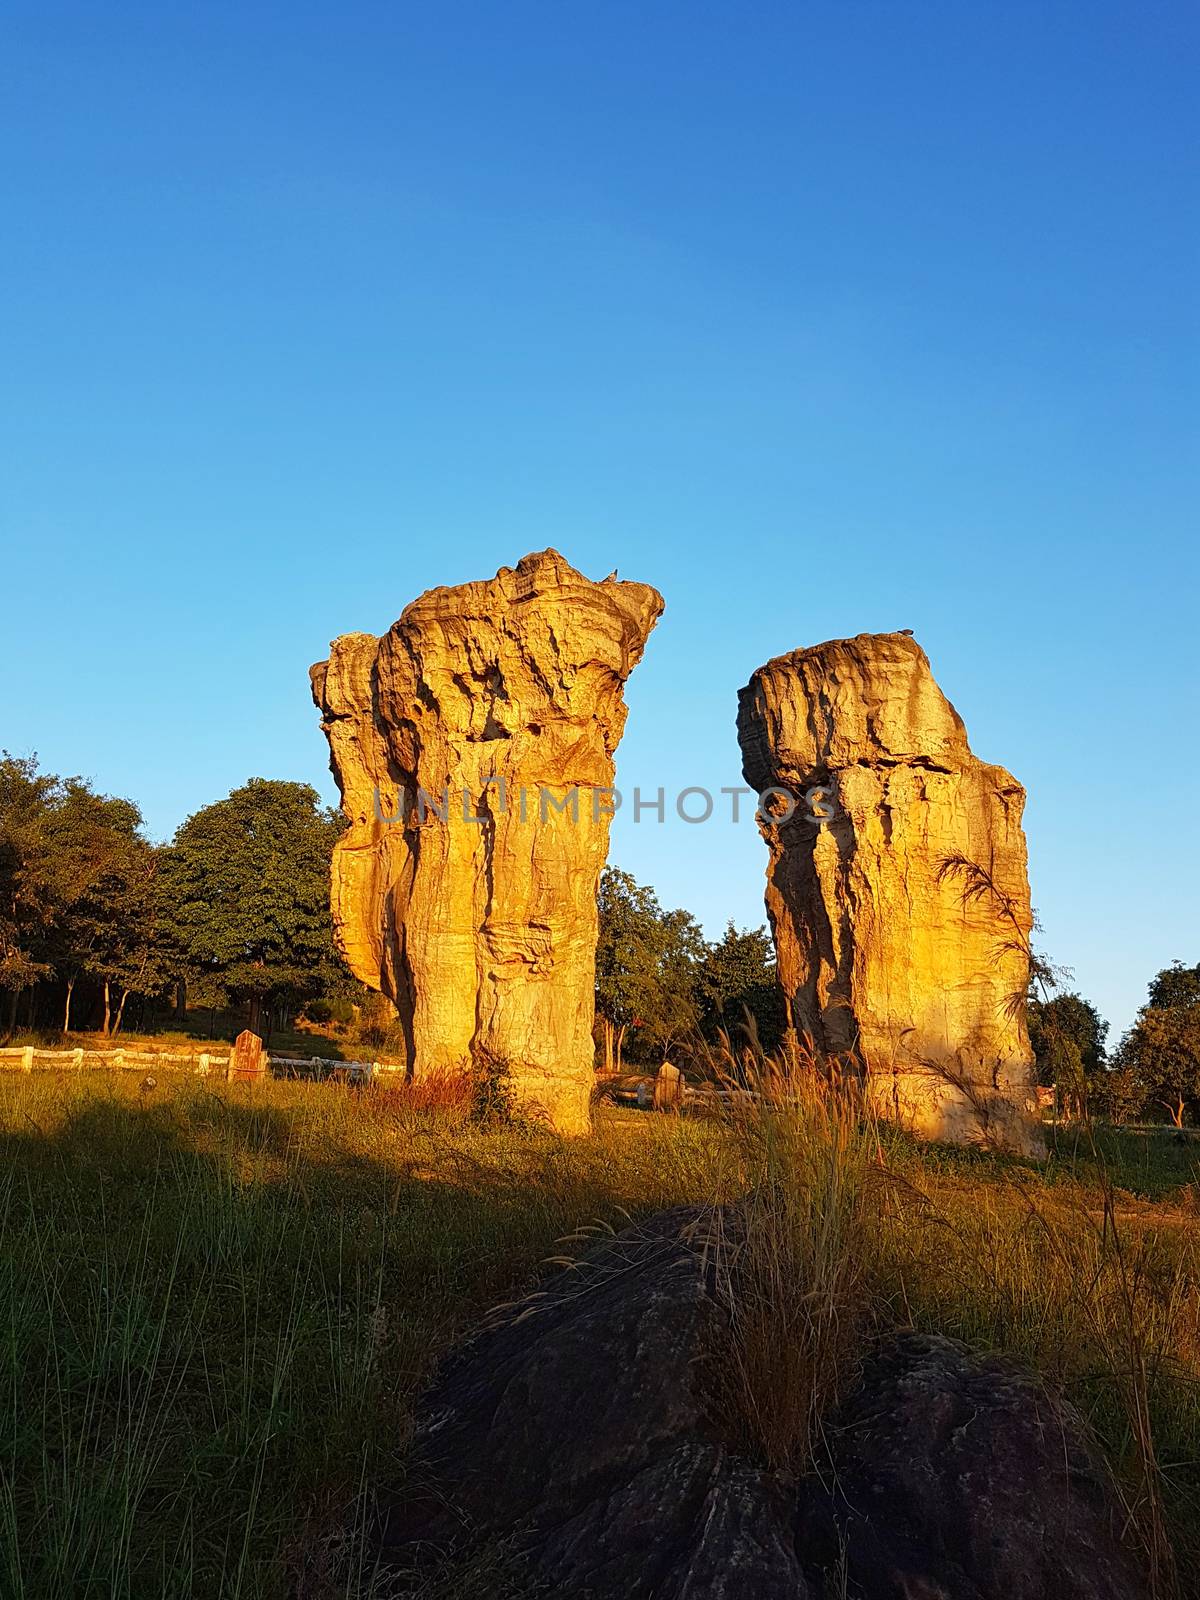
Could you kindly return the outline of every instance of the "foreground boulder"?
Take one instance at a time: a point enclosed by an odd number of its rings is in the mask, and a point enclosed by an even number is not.
[[[949,1339],[908,1334],[884,1341],[866,1363],[860,1387],[829,1424],[830,1459],[800,1481],[766,1471],[729,1448],[711,1419],[704,1382],[724,1314],[702,1269],[703,1213],[677,1209],[610,1239],[451,1357],[419,1411],[408,1486],[387,1508],[380,1542],[385,1565],[426,1576],[440,1561],[506,1550],[538,1592],[600,1600],[824,1600],[831,1594],[866,1600],[1139,1600],[1147,1586],[1116,1536],[1116,1506],[1104,1470],[1089,1452],[1074,1412],[1008,1363],[978,1358]]]
[[[473,1062],[508,1073],[518,1102],[565,1133],[585,1132],[589,1126],[598,880],[607,855],[615,751],[627,716],[622,691],[664,604],[654,588],[614,579],[592,583],[552,550],[528,556],[491,580],[432,590],[411,603],[384,638],[352,633],[333,642],[329,660],[312,668],[312,683],[349,827],[334,851],[331,906],[339,945],[356,976],[396,1004],[413,1076],[465,1071]]]
[[[924,1136],[1038,1154],[1041,1148],[1030,1046],[1022,1013],[1029,977],[1028,939],[1032,922],[1022,819],[1025,791],[1007,771],[973,756],[962,721],[935,681],[925,652],[906,634],[863,635],[796,651],[760,667],[739,697],[738,731],[746,780],[759,792],[774,788],[780,820],[764,818],[761,826],[770,851],[765,898],[792,1024],[825,1051],[854,1055],[865,1065],[877,1104]],[[986,869],[990,885],[969,868]]]

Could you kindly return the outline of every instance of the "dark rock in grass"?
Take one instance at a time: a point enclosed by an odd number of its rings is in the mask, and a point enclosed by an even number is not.
[[[1085,1442],[1082,1424],[1071,1408],[1010,1362],[980,1358],[949,1338],[909,1334],[887,1340],[868,1361],[859,1390],[837,1415],[831,1437],[838,1500],[835,1518],[838,1546],[847,1549],[849,1573],[864,1596],[968,1600],[1050,1600],[1141,1596],[1148,1586],[1116,1535],[1120,1520],[1108,1472]],[[802,1495],[798,1548],[812,1550],[831,1521],[818,1496]]]
[[[1072,1410],[1011,1364],[978,1358],[954,1340],[898,1334],[874,1348],[855,1393],[828,1422],[829,1460],[801,1481],[767,1471],[726,1445],[705,1404],[704,1362],[724,1319],[702,1267],[703,1213],[676,1209],[608,1239],[451,1355],[418,1413],[409,1488],[386,1509],[381,1539],[384,1562],[412,1573],[495,1543],[519,1551],[533,1585],[582,1600],[784,1600],[823,1600],[832,1593],[867,1600],[1139,1600],[1147,1585],[1119,1541],[1114,1493]]]

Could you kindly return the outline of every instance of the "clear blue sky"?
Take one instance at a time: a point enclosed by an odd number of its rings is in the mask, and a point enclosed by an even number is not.
[[[1197,474],[1197,10],[1189,4],[637,0],[453,3],[56,5],[7,7],[0,81],[4,237],[0,495],[5,679],[0,744],[139,800],[156,837],[251,774],[308,779],[333,796],[305,674],[337,632],[382,629],[425,587],[479,577],[551,543],[586,572],[650,580],[668,609],[634,678],[617,780],[626,788],[739,782],[735,691],[768,656],[853,631],[913,627],[982,754],[1026,783],[1033,887],[1048,949],[1120,1030],[1165,961],[1200,959]],[[726,918],[760,922],[764,851],[753,827],[619,819],[612,858],[718,931]]]

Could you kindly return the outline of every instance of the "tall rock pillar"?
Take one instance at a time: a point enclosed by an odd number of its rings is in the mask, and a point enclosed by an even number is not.
[[[1022,814],[1025,792],[1007,770],[981,762],[971,752],[963,723],[936,683],[923,650],[906,634],[863,635],[796,651],[761,666],[739,697],[738,732],[746,780],[758,791],[781,790],[768,805],[788,819],[760,822],[770,853],[765,898],[792,1023],[823,1049],[858,1057],[879,1107],[924,1136],[1035,1153],[1040,1149],[1030,1047],[1023,1017],[1031,915]]]
[[[553,550],[527,556],[489,581],[433,589],[411,603],[383,639],[352,633],[334,641],[329,660],[312,668],[312,684],[349,826],[334,852],[332,906],[339,946],[359,980],[391,997],[398,1010],[413,1076],[462,1072],[481,1060],[507,1069],[519,1103],[564,1133],[587,1132],[592,1074],[597,885],[607,853],[615,752],[627,717],[622,690],[664,605],[655,589],[633,582],[590,582]]]

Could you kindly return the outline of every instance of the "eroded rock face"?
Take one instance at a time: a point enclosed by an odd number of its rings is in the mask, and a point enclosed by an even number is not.
[[[528,556],[490,581],[433,589],[410,604],[384,638],[352,633],[333,642],[330,659],[312,668],[312,685],[350,827],[334,851],[332,909],[340,947],[357,978],[394,1000],[405,1035],[411,1073],[458,1072],[480,1057],[507,1065],[518,1100],[563,1132],[586,1132],[592,1076],[596,889],[607,852],[615,751],[627,717],[622,690],[664,605],[654,588],[614,579],[592,583],[552,550]]]
[[[880,1107],[925,1136],[1039,1152],[1031,1049],[1019,1004],[1030,978],[1027,943],[1032,924],[1022,817],[1025,793],[1012,775],[973,756],[962,721],[933,678],[926,655],[909,635],[863,635],[797,651],[760,667],[739,697],[738,731],[746,780],[759,792],[775,786],[797,803],[789,820],[761,824],[770,851],[766,901],[793,1026],[824,1050],[853,1053],[864,1063]],[[988,872],[993,888],[946,864],[960,858]]]
[[[504,1593],[542,1593],[602,1600],[825,1600],[836,1593],[864,1600],[1143,1600],[1149,1585],[1120,1540],[1120,1503],[1074,1409],[1011,1363],[977,1356],[955,1340],[911,1333],[886,1336],[867,1352],[859,1383],[824,1429],[830,1458],[804,1478],[773,1472],[729,1447],[712,1420],[704,1385],[727,1314],[705,1261],[712,1214],[683,1209],[658,1214],[597,1246],[451,1355],[417,1409],[407,1487],[384,1502],[378,1551],[385,1565],[431,1576],[441,1559],[477,1561],[480,1549],[508,1551],[519,1565]]]

